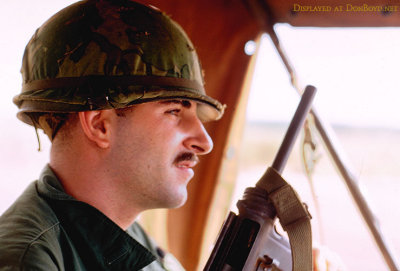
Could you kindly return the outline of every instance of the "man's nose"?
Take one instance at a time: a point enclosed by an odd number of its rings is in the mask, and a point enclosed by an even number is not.
[[[207,132],[203,124],[198,118],[197,115],[190,123],[190,130],[189,135],[184,142],[185,147],[192,151],[196,154],[199,155],[203,155],[209,153],[213,148],[213,142],[211,138]]]

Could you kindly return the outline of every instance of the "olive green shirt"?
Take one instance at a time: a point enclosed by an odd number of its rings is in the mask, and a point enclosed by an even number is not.
[[[138,224],[134,223],[127,231],[123,230],[98,210],[84,202],[78,201],[64,192],[63,188],[48,165],[43,171],[39,179],[31,184],[17,200],[0,218],[0,270],[44,270],[48,271],[59,270],[142,270],[164,270],[163,263],[164,254],[144,232]]]

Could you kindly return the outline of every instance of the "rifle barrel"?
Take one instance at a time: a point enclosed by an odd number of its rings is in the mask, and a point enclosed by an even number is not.
[[[294,116],[291,121],[281,145],[278,151],[272,164],[272,168],[274,168],[277,172],[281,174],[285,166],[287,161],[295,142],[298,135],[312,106],[312,102],[316,92],[316,88],[314,86],[308,85],[305,90],[303,94]]]

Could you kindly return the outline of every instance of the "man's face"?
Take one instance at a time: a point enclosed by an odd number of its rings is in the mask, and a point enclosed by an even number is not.
[[[118,177],[116,181],[120,190],[120,194],[133,204],[137,204],[141,209],[160,208],[172,208],[181,206],[186,200],[187,196],[186,186],[194,174],[192,169],[198,162],[197,156],[209,153],[213,147],[212,141],[198,117],[196,111],[197,105],[194,101],[182,100],[166,100],[140,104],[125,112],[123,116],[117,118],[113,136],[114,142],[110,150],[114,173]]]

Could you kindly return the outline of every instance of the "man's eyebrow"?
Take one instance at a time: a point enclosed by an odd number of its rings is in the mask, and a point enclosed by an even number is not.
[[[192,106],[191,102],[187,100],[172,99],[170,100],[163,100],[158,103],[165,104],[179,104],[186,108],[190,108]]]

